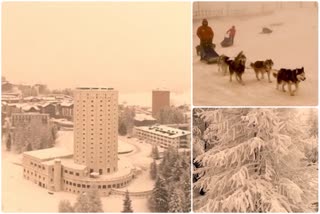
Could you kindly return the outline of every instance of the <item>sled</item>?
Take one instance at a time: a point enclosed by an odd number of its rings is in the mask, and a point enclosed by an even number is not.
[[[233,45],[232,39],[228,37],[224,37],[224,40],[220,43],[222,47],[229,47]]]
[[[199,56],[201,56],[201,60],[202,60],[208,63],[208,64],[217,63],[219,56],[215,51],[214,48],[215,48],[215,44],[211,44],[204,46],[202,49],[200,45],[199,44],[196,48],[198,57]]]
[[[265,34],[269,34],[273,32],[272,30],[266,27],[263,27],[262,32],[261,33]]]

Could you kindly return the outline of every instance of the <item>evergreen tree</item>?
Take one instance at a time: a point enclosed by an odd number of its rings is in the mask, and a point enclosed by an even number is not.
[[[193,186],[199,189],[203,188],[207,194],[196,202],[197,211],[204,212],[302,212],[305,208],[302,196],[303,191],[295,178],[298,174],[292,167],[292,162],[287,160],[293,160],[298,151],[294,147],[297,136],[297,123],[293,122],[289,122],[290,118],[282,117],[278,109],[215,109],[199,113],[200,118],[209,125],[204,131],[201,140],[205,141],[212,147],[196,157],[195,161],[201,163],[202,168],[198,168],[195,173],[199,174],[200,178]]]
[[[158,148],[156,145],[152,147],[152,155],[153,159],[157,160],[160,159],[159,150],[158,152]]]
[[[118,131],[121,136],[125,136],[127,133],[127,128],[124,122],[122,120],[119,125],[119,130]]]
[[[173,213],[179,213],[183,212],[183,202],[182,198],[183,194],[178,188],[174,189],[170,195],[169,210],[168,212]]]
[[[132,203],[131,199],[130,198],[128,190],[127,190],[125,194],[125,199],[123,201],[123,211],[121,212],[126,213],[132,213],[133,211],[131,203]]]
[[[78,196],[76,202],[74,206],[74,211],[77,212],[103,212],[101,199],[100,198],[98,193],[96,189],[92,189],[94,190],[89,190],[88,192],[82,193]]]
[[[59,212],[68,213],[74,212],[73,208],[69,200],[61,200],[59,203]]]
[[[157,177],[157,165],[155,160],[153,160],[153,161],[150,165],[150,173],[151,179],[155,180]]]
[[[11,151],[11,134],[8,134],[7,136],[6,143],[6,147],[7,151]]]
[[[74,205],[74,212],[81,213],[90,212],[90,205],[91,207],[89,200],[89,199],[86,192],[84,193],[79,194]]]
[[[167,190],[165,181],[159,176],[158,176],[155,186],[149,199],[149,205],[152,212],[168,212],[169,206],[169,198]]]
[[[191,212],[191,185],[190,172],[190,168],[188,167],[189,168],[185,170],[187,171],[184,171],[181,177],[181,181],[182,191],[184,194],[184,196],[182,202],[182,206],[183,212]]]
[[[90,208],[90,212],[103,212],[102,204],[101,199],[100,197],[97,189],[93,189],[87,192],[89,193],[87,195],[89,199]]]

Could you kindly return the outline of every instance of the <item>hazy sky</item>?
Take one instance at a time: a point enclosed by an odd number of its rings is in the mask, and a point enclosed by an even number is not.
[[[10,81],[14,83],[24,83],[28,84],[41,83],[47,84],[51,89],[56,88],[83,86],[99,86],[112,87],[124,92],[134,92],[147,91],[159,87],[165,87],[176,92],[190,91],[190,77],[191,5],[187,2],[97,2],[93,3],[81,2],[36,2],[32,3],[24,2],[5,2],[2,6],[2,74]]]

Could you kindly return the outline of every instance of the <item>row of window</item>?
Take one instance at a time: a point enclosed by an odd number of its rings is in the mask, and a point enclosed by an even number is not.
[[[123,187],[129,183],[129,181],[125,181],[125,182],[119,184],[99,185],[98,184],[98,189],[115,188],[119,188]],[[64,182],[67,186],[68,185],[80,188],[89,188],[92,187],[88,184],[84,184],[74,183],[70,181],[64,180]]]
[[[72,171],[64,170],[64,173],[72,175],[76,174],[74,175],[79,176],[81,175],[77,172],[75,173]]]

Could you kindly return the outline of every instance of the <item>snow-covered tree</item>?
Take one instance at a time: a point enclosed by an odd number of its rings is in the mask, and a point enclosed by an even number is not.
[[[297,141],[296,132],[298,124],[294,122],[289,118],[284,119],[281,115],[279,110],[275,109],[215,109],[210,111],[203,111],[199,113],[199,117],[208,125],[204,131],[201,140],[209,144],[212,148],[199,153],[195,160],[200,163],[202,167],[195,170],[200,178],[194,185],[195,188],[205,190],[206,194],[195,200],[195,206],[197,211],[206,212],[303,212],[306,208],[303,199],[303,190],[295,178],[298,174],[293,165],[295,157],[302,154],[295,146],[292,137]]]
[[[152,147],[152,151],[151,154],[152,158],[156,160],[160,159],[159,151],[157,145],[155,145]]]
[[[155,186],[149,199],[149,206],[151,211],[154,212],[168,212],[169,206],[169,200],[168,191],[166,187],[166,183],[164,179],[159,176],[158,177],[156,181]]]
[[[125,125],[126,129],[126,133],[131,134],[133,129],[134,125],[135,109],[133,108],[134,107],[122,106],[120,110],[119,117],[119,130],[121,125],[122,126]],[[122,128],[124,128],[123,126]]]
[[[121,212],[125,213],[129,213],[133,212],[132,206],[131,204],[132,202],[130,198],[128,190],[127,190],[125,194],[125,197],[123,201],[123,211]]]
[[[169,209],[168,212],[173,213],[180,213],[184,211],[183,208],[183,191],[182,193],[178,188],[174,189],[170,195],[169,205]]]
[[[125,121],[120,121],[119,124],[118,132],[121,136],[125,136],[127,133],[127,128],[125,123],[123,122]]]
[[[168,108],[161,109],[159,113],[155,116],[159,123],[162,124],[171,124],[184,123],[185,119],[184,114],[183,116],[183,111],[175,107],[166,107]]]
[[[69,200],[61,200],[59,203],[59,212],[68,213],[74,212],[73,208]]]
[[[100,198],[97,190],[95,189],[91,190],[90,190],[84,193],[81,193],[77,198],[76,202],[74,206],[74,211],[77,212],[103,212],[101,199]]]
[[[157,177],[157,173],[158,175],[157,170],[157,165],[155,160],[153,160],[153,161],[150,165],[150,173],[151,179],[155,180]]]

